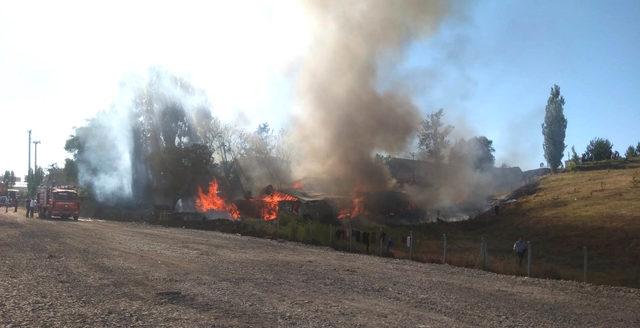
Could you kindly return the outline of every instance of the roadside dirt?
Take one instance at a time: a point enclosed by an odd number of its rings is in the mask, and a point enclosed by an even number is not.
[[[6,327],[30,326],[181,327],[217,327],[240,326],[263,327],[542,327],[640,327],[640,290],[586,285],[574,282],[531,279],[499,275],[475,270],[337,252],[318,247],[211,232],[92,220],[71,221],[27,219],[22,211],[6,214],[2,211],[0,217],[0,324]]]

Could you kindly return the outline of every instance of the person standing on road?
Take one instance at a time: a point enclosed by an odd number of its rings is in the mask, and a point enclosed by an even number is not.
[[[26,217],[28,218],[30,213],[31,200],[29,196],[28,198],[27,196],[25,204],[26,213]]]
[[[36,211],[37,205],[37,201],[35,198],[31,200],[30,207],[30,217],[33,218],[34,214],[35,209]]]
[[[14,199],[14,213],[17,213],[18,204],[18,200],[19,202],[17,195]]]
[[[518,266],[522,266],[522,262],[527,251],[527,243],[522,239],[524,238],[520,237],[519,238],[514,244],[513,249],[518,257]]]

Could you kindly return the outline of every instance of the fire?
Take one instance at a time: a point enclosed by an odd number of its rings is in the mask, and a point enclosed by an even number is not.
[[[354,218],[364,213],[364,195],[358,194],[353,197],[352,200],[351,208],[343,209],[339,211],[338,215],[338,219]]]
[[[202,188],[198,186],[197,198],[195,202],[196,209],[200,212],[206,212],[211,210],[218,211],[228,211],[232,218],[235,220],[239,219],[240,213],[237,208],[235,204],[231,203],[227,203],[223,198],[218,195],[218,182],[214,179],[209,184],[207,192],[203,192]]]
[[[279,202],[284,201],[293,201],[297,200],[297,198],[288,194],[276,191],[271,192],[273,193],[267,194],[261,197],[262,203],[262,218],[266,221],[270,221],[275,220],[278,216],[279,206]]]

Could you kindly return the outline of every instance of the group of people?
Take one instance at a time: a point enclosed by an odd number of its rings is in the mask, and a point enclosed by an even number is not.
[[[9,205],[13,204],[14,210],[14,212],[17,212],[18,202],[16,198],[7,198],[5,201],[4,205],[5,207],[5,213],[9,212],[8,211],[8,208],[12,206]]]
[[[34,214],[34,212],[36,212],[38,207],[38,203],[36,198],[32,198],[28,197],[25,202],[26,213],[26,217],[29,218],[33,218]],[[17,209],[17,204],[16,207]]]

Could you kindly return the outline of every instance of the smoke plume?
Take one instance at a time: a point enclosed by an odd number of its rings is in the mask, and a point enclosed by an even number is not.
[[[100,113],[90,121],[87,127],[78,129],[76,133],[82,144],[82,150],[78,154],[78,180],[81,185],[91,187],[99,201],[110,202],[130,198],[132,194],[132,173],[131,150],[132,146],[131,129],[128,120],[127,109],[115,105],[110,111]]]
[[[401,56],[404,49],[410,42],[433,33],[446,14],[448,8],[443,1],[387,1],[383,0],[361,1],[310,1],[306,7],[314,21],[315,30],[313,45],[303,63],[299,88],[302,110],[294,135],[296,142],[300,147],[302,161],[298,166],[298,174],[305,176],[327,177],[341,182],[340,189],[344,190],[361,188],[371,190],[386,188],[392,182],[387,171],[373,160],[374,152],[396,153],[405,150],[420,120],[419,112],[407,94],[400,89],[378,90],[379,65],[392,64]]]
[[[78,144],[77,151],[78,177],[81,186],[89,188],[99,202],[111,203],[136,200],[141,200],[141,196],[159,198],[163,197],[162,189],[174,182],[167,180],[167,175],[184,180],[185,185],[191,182],[178,173],[184,172],[175,162],[183,163],[173,158],[182,150],[186,153],[195,153],[197,149],[190,149],[191,145],[204,143],[211,137],[211,115],[209,102],[204,92],[193,87],[188,83],[159,68],[151,68],[147,75],[131,77],[122,86],[111,108],[96,115],[87,125],[76,130]]]

